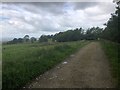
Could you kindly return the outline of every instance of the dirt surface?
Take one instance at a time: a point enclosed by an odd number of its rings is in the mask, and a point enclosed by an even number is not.
[[[107,59],[99,43],[97,42],[92,42],[81,49],[76,53],[73,55],[72,55],[60,64],[58,65],[54,68],[46,72],[42,75],[41,75],[34,80],[31,84],[27,85],[28,88],[112,88],[114,87],[113,80],[111,76],[109,64]]]

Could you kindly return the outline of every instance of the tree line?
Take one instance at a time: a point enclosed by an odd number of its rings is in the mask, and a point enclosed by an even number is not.
[[[64,32],[60,32],[56,34],[53,36],[53,40],[55,40],[59,42],[75,41],[82,40],[95,40],[99,38],[100,38],[100,34],[101,34],[103,29],[98,27],[94,27],[90,28],[86,30],[85,30],[81,28],[77,28],[73,30],[68,30]]]
[[[96,40],[101,37],[101,32],[102,34],[103,29],[98,27],[93,27],[91,28],[86,29],[88,30],[81,29],[83,28],[78,28],[69,30],[62,32],[57,33],[54,35],[41,35],[39,39],[37,41],[37,38],[33,37],[30,38],[29,35],[26,35],[22,38],[15,38],[11,41],[7,42],[9,44],[23,43],[27,43],[42,42],[66,42],[71,41],[86,40]]]
[[[22,43],[33,43],[37,41],[37,38],[33,37],[30,38],[29,35],[26,35],[22,38],[15,38],[12,40],[7,42],[7,44],[11,44]]]

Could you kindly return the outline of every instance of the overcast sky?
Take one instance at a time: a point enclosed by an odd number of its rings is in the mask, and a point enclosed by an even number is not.
[[[2,31],[2,37],[5,38],[12,38],[17,37],[15,38],[24,37],[27,33],[31,38],[32,36],[36,37],[40,37],[40,35],[44,34],[48,35],[49,34],[54,34],[58,32],[63,31],[70,29],[73,29],[78,27],[82,27],[85,29],[95,26],[104,27],[103,24],[106,23],[109,18],[110,18],[111,14],[115,12],[115,4],[111,1],[109,2],[67,2],[36,2],[16,3],[4,3],[0,4],[0,8],[2,9],[2,12],[0,12],[0,21],[2,21],[0,24],[0,28],[2,28],[0,31],[1,33]]]

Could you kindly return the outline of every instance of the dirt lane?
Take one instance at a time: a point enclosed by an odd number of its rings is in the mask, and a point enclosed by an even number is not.
[[[76,53],[73,55],[72,55],[66,60],[60,64],[58,65],[54,68],[48,71],[42,75],[41,75],[34,80],[31,84],[27,85],[28,88],[110,88],[114,87],[114,86],[110,72],[110,70],[109,66],[108,61],[102,49],[101,48],[100,44],[97,42],[92,42],[81,49]]]

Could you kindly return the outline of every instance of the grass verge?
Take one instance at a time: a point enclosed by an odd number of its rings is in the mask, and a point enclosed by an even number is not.
[[[101,44],[105,52],[108,57],[110,64],[113,78],[115,78],[116,82],[116,87],[120,88],[119,84],[120,86],[120,44],[109,41],[103,40],[102,39]]]
[[[3,78],[2,85],[3,90],[15,89],[19,90],[18,89],[22,87],[31,80],[37,76],[41,74],[55,66],[55,65],[59,63],[71,54],[73,53],[80,48],[89,43],[88,41],[79,41],[77,42],[71,42],[63,43],[59,43],[52,45],[47,45],[42,46],[38,44],[25,44],[7,45],[3,45],[2,49],[3,69]]]

